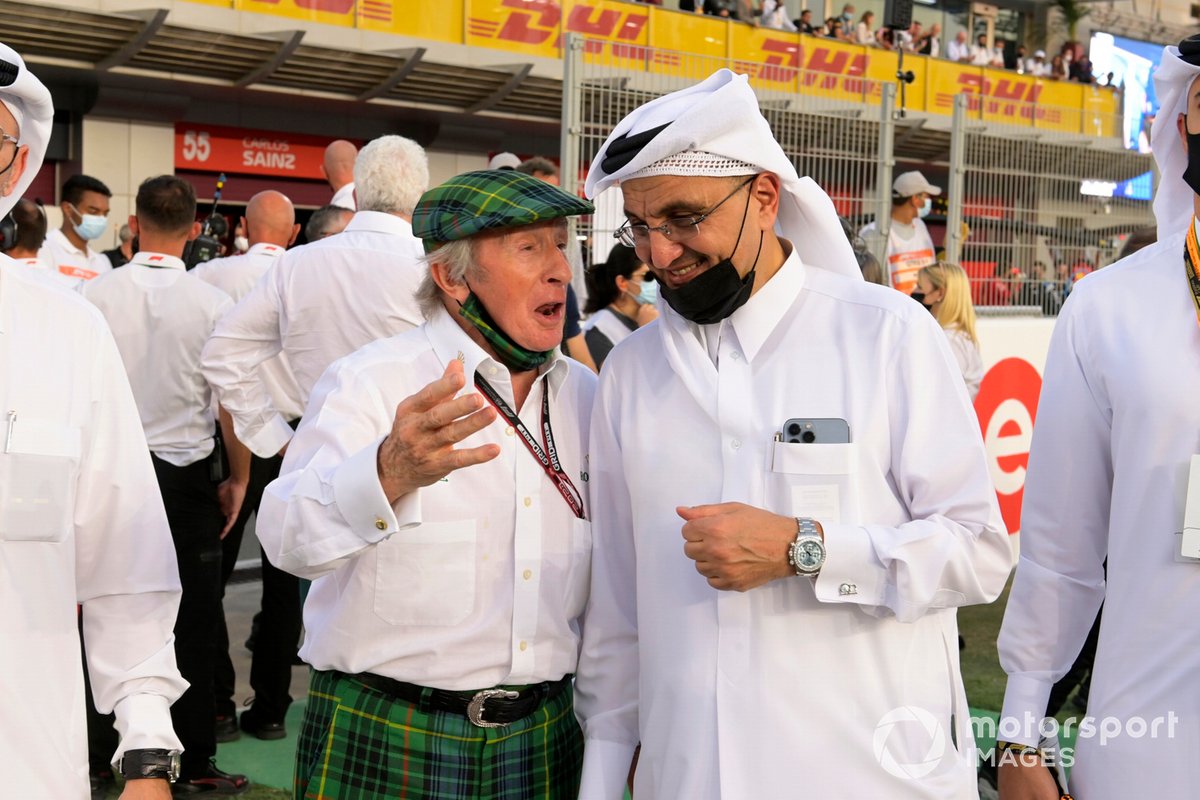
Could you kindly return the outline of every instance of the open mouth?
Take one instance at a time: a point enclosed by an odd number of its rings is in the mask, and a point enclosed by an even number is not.
[[[693,261],[693,262],[674,268],[664,271],[663,276],[663,281],[671,288],[676,288],[686,283],[701,271],[702,261]]]
[[[565,313],[565,303],[556,303],[546,303],[535,308],[535,313],[541,316],[548,321],[556,321],[562,319]]]

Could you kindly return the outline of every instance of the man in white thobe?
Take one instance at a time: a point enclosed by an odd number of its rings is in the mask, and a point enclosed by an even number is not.
[[[98,710],[115,713],[120,742],[112,762],[125,766],[127,781],[123,800],[170,798],[168,776],[181,745],[172,727],[169,706],[187,687],[176,668],[172,632],[180,599],[180,585],[170,533],[134,400],[114,341],[99,312],[72,293],[31,278],[28,268],[0,255],[0,402],[5,412],[0,469],[0,752],[5,797],[83,800],[90,796],[77,606],[81,606],[88,668]],[[9,211],[37,174],[49,139],[53,111],[50,94],[13,50],[0,44],[0,216]]]
[[[1200,471],[1191,466],[1200,450],[1200,359],[1200,293],[1195,267],[1200,266],[1195,230],[1200,209],[1200,36],[1166,48],[1154,80],[1161,106],[1152,131],[1152,149],[1162,177],[1154,202],[1159,241],[1078,283],[1060,313],[1051,343],[1032,442],[1022,514],[1020,559],[999,639],[1000,660],[1009,676],[998,737],[1016,748],[1036,748],[1051,686],[1068,671],[1104,603],[1086,716],[1096,721],[1091,730],[1078,729],[1069,789],[1086,800],[1192,796],[1200,782],[1200,635],[1194,621],[1200,602],[1200,560],[1183,556],[1185,530],[1199,512]],[[1028,758],[999,758],[1000,795],[1007,800],[1059,798],[1035,752]]]
[[[979,429],[943,335],[927,312],[904,295],[864,282],[828,197],[809,179],[800,179],[772,135],[745,77],[723,70],[699,85],[651,102],[620,122],[592,165],[587,186],[589,197],[619,182],[628,222],[619,235],[635,247],[660,284],[659,322],[635,332],[611,352],[601,379],[592,418],[590,472],[595,518],[592,583],[576,691],[586,739],[582,797],[620,799],[635,747],[641,744],[633,795],[640,798],[975,798],[975,759],[958,659],[956,606],[994,600],[1011,568],[1011,553],[989,478]]]

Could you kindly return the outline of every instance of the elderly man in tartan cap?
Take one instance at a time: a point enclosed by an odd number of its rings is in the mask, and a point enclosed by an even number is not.
[[[282,569],[314,581],[305,606],[306,639],[300,654],[315,670],[297,755],[296,797],[303,797],[576,798],[582,759],[582,736],[574,715],[572,682],[579,646],[579,620],[587,595],[591,545],[587,490],[587,432],[595,380],[588,370],[559,354],[570,271],[566,217],[592,212],[591,204],[522,172],[485,170],[463,174],[426,193],[414,210],[413,230],[426,244],[428,271],[418,297],[427,322],[404,334],[376,342],[333,364],[318,383],[278,479],[264,497],[259,535],[271,560]]]

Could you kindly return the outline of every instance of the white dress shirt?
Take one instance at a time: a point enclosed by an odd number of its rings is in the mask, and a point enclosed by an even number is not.
[[[476,690],[501,684],[523,684],[557,679],[575,670],[579,641],[578,618],[586,602],[591,548],[590,523],[577,517],[503,417],[458,445],[465,448],[497,443],[503,452],[495,460],[458,471],[389,505],[377,476],[376,451],[392,427],[396,405],[440,377],[451,359],[462,359],[470,393],[477,370],[513,406],[508,370],[485,354],[443,309],[424,327],[370,345],[334,364],[316,386],[303,422],[287,452],[280,477],[264,493],[257,532],[269,559],[281,569],[314,580],[303,610],[306,634],[300,656],[316,669],[374,673],[422,685],[451,690]],[[564,469],[587,503],[587,432],[595,379],[588,369],[557,355],[547,363],[517,415],[537,435],[541,422],[542,394],[548,386],[554,444]]]
[[[89,281],[112,270],[112,264],[106,256],[87,247],[83,251],[71,243],[60,229],[55,229],[48,232],[45,240],[38,254],[39,262],[44,269],[80,281]]]
[[[126,368],[150,450],[161,459],[177,466],[188,466],[212,453],[215,424],[211,401],[211,391],[200,370],[200,353],[217,320],[234,305],[227,294],[185,272],[181,259],[157,253],[140,252],[125,266],[85,285],[84,296],[99,308],[109,323]]]
[[[949,41],[947,46],[946,55],[947,59],[956,62],[961,62],[965,59],[970,60],[972,53],[972,46],[965,42],[960,43],[957,39]]]
[[[592,584],[576,686],[576,706],[587,736],[581,798],[619,800],[635,745],[641,743],[634,798],[976,798],[976,765],[958,657],[956,606],[993,601],[1004,586],[1012,555],[989,476],[980,430],[943,334],[926,310],[892,290],[803,265],[793,251],[778,273],[725,322],[694,327],[660,301],[658,324],[637,330],[611,353],[600,378],[589,443],[594,535]],[[822,523],[828,558],[817,580],[791,576],[742,593],[712,589],[686,554],[676,507],[736,501],[788,516],[811,516]],[[852,443],[788,444],[774,438],[790,418],[842,418],[849,423]],[[920,725],[891,725],[894,710],[912,709],[937,723],[936,736]],[[882,754],[903,765],[934,763],[918,777],[887,770]]]
[[[1075,286],[1057,321],[1048,355],[1032,442],[1022,510],[1020,559],[999,638],[1000,661],[1009,675],[1002,715],[1015,727],[1001,739],[1030,743],[1023,719],[1042,720],[1052,684],[1071,667],[1103,600],[1103,614],[1087,710],[1088,717],[1118,720],[1121,730],[1102,744],[1098,733],[1077,739],[1070,791],[1089,800],[1190,796],[1200,784],[1200,683],[1200,634],[1195,617],[1200,604],[1200,562],[1177,563],[1191,457],[1200,452],[1200,329],[1183,262],[1184,237],[1181,233],[1147,247],[1111,267],[1089,275]]]
[[[276,454],[293,436],[284,414],[274,406],[257,370],[260,364],[280,352],[285,354],[300,391],[299,401],[305,407],[313,387],[330,364],[378,338],[387,338],[424,322],[414,295],[425,272],[422,243],[412,234],[411,223],[394,215],[371,211],[359,211],[343,232],[287,252],[230,314],[223,319],[204,350],[202,367],[220,402],[232,414],[238,439],[263,458]]]
[[[176,669],[172,634],[181,593],[174,548],[136,410],[116,347],[100,314],[78,296],[29,279],[28,268],[0,256],[0,404],[6,417],[0,420],[0,498],[0,728],[0,764],[7,797],[85,800],[89,797],[87,744],[76,604],[82,604],[89,669],[97,707],[103,712],[115,711],[121,742],[116,758],[127,749],[182,747],[172,729],[169,706],[187,687]]]
[[[246,253],[215,259],[199,264],[191,270],[191,274],[227,293],[236,303],[248,294],[262,277],[286,251],[285,247],[265,242],[253,244]],[[259,364],[260,377],[275,408],[287,421],[298,419],[303,412],[300,390],[292,373],[285,354],[281,353]]]
[[[357,211],[354,193],[356,185],[352,182],[345,185],[336,191],[330,201],[330,205],[338,206],[353,211]]]

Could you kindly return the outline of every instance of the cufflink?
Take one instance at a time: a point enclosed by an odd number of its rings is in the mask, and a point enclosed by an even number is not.
[[[375,522],[375,526],[378,530],[383,531],[387,530],[388,524],[385,520],[381,518],[377,518]]]
[[[858,592],[856,584],[850,583],[842,583],[839,587],[839,595],[842,596],[857,595]]]

